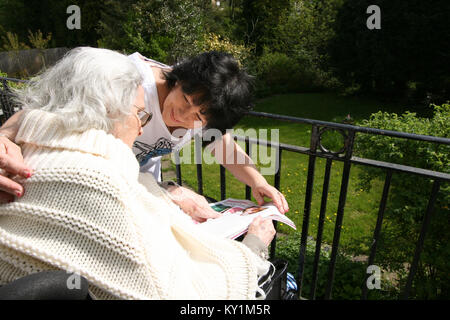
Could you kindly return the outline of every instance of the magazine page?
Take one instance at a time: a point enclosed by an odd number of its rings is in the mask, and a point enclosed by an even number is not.
[[[209,232],[229,238],[234,239],[247,232],[249,226],[254,219],[259,216],[266,218],[268,217],[286,224],[296,230],[295,224],[287,217],[279,212],[277,208],[272,203],[267,203],[261,206],[256,205],[252,201],[246,200],[240,200],[230,198],[222,201],[210,204],[212,208],[223,216],[215,219],[210,219],[205,222],[198,224],[199,227]]]

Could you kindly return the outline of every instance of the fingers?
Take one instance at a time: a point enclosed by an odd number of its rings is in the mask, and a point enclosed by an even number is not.
[[[277,190],[275,189],[276,191],[272,194],[271,199],[272,199],[275,206],[276,206],[280,213],[284,214],[289,211],[289,207],[287,202],[283,194]]]
[[[220,217],[221,215],[212,209],[204,198],[205,202],[203,203],[200,198],[195,199],[199,201],[197,201],[188,198],[173,200],[183,211],[196,221],[200,222],[204,222],[208,219],[212,219]]]
[[[272,193],[272,194],[271,198],[275,206],[276,206],[280,213],[284,214],[289,211],[289,208],[286,200],[283,194],[277,190],[275,189],[276,191]]]
[[[32,170],[24,164],[22,155],[19,147],[6,138],[2,137],[0,145],[0,194],[0,203],[6,203],[14,200],[14,196],[21,197],[24,192],[23,186],[6,176],[8,174],[15,176],[17,175],[28,179],[32,174]]]
[[[19,184],[13,180],[1,175],[0,176],[0,191],[2,191],[14,196],[18,196],[19,197],[23,195],[24,191],[23,187]]]
[[[284,214],[285,212],[284,205],[283,207],[283,202],[278,194],[276,194],[272,199],[279,212]]]
[[[259,205],[262,205],[264,202],[264,196],[266,196],[271,199],[272,199],[273,204],[276,206],[280,213],[284,214],[289,211],[289,207],[287,202],[283,194],[276,189],[270,186],[267,188],[260,191],[253,192],[253,195],[258,202]]]
[[[252,222],[251,225],[255,225],[256,226],[260,225],[261,221],[262,223],[263,218],[261,216],[257,216]]]
[[[220,214],[219,214],[209,206],[209,204],[205,197],[200,195],[196,193],[192,193],[191,196],[192,197],[190,200],[193,204],[193,215],[196,217],[200,218],[204,221],[208,219],[212,219],[220,217]]]
[[[273,225],[272,219],[268,218],[263,219],[259,216],[253,220],[248,229],[248,234],[252,234],[256,236],[268,246],[270,244],[274,237],[276,233],[276,231]]]
[[[284,194],[280,194],[282,199],[284,210],[285,208],[285,212],[284,213],[288,212],[289,210],[289,206],[287,202],[287,201],[283,195]]]
[[[0,153],[0,168],[5,170],[5,171],[14,175],[19,175],[25,178],[29,178],[32,174],[32,170],[23,163],[23,159],[21,160],[22,159],[16,157],[12,157],[8,154],[2,153]],[[1,190],[1,185],[0,188]]]
[[[262,195],[258,192],[254,192],[253,195],[258,204],[258,205],[262,205],[264,202],[264,196]]]
[[[273,226],[273,223],[271,218],[263,218],[260,216],[259,216],[255,218],[250,225],[252,227],[260,230],[261,231],[267,232],[267,231],[271,232],[272,229],[274,233],[275,231],[275,230]]]
[[[201,223],[202,222],[208,219],[214,219],[219,217],[222,216],[215,211],[208,205],[206,206],[198,206],[194,207],[194,220],[196,217],[202,219]]]
[[[289,207],[287,202],[284,196],[281,192],[277,192],[277,194],[276,196],[278,200],[279,206],[277,206],[280,212],[284,214],[289,211]]]
[[[269,217],[261,218],[263,217],[259,216],[256,218],[258,219],[257,224],[264,227],[266,230],[266,228],[270,231],[274,233],[276,232],[273,224],[273,220]]]

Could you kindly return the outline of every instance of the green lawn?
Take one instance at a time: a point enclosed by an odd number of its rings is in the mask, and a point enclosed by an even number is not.
[[[371,113],[381,110],[400,113],[404,111],[393,105],[383,105],[373,100],[365,99],[342,97],[332,94],[322,94],[293,94],[273,96],[258,102],[255,107],[255,111],[259,111],[329,121],[340,122],[349,114],[356,121],[369,117]],[[370,192],[358,188],[358,166],[353,166],[351,171],[340,244],[348,253],[359,254],[368,254],[368,250],[375,225],[382,188],[382,182],[375,182]],[[301,231],[303,216],[308,160],[307,156],[290,152],[283,152],[281,171],[281,190],[289,203],[290,211],[286,214],[296,223],[298,232]],[[309,147],[311,126],[251,117],[244,117],[236,128],[244,129],[255,128],[279,129],[280,142],[300,146]],[[342,162],[333,162],[324,230],[323,241],[328,244],[332,243],[342,175]],[[310,222],[309,235],[316,238],[321,199],[325,163],[325,159],[317,159]],[[220,178],[218,165],[203,165],[203,171],[204,193],[220,200]],[[226,197],[245,198],[245,186],[227,172],[226,177]],[[196,166],[184,164],[182,168],[182,175],[184,182],[196,189],[197,183]],[[284,225],[279,225],[278,232],[283,233],[291,233],[292,229]],[[274,176],[265,176],[269,183],[273,184]]]

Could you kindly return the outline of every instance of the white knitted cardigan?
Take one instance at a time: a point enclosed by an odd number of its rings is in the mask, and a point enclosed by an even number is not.
[[[120,140],[100,130],[91,130],[77,134],[66,134],[61,124],[53,114],[39,110],[32,110],[25,113],[15,141],[21,144],[25,162],[34,169],[34,175],[24,182],[25,193],[23,197],[11,203],[0,206],[0,284],[7,283],[25,275],[51,269],[60,269],[78,273],[89,281],[91,294],[98,298],[147,299],[254,299],[257,288],[257,268],[268,268],[267,262],[263,261],[243,244],[202,232],[164,194],[150,175],[139,176],[139,166],[130,148]]]

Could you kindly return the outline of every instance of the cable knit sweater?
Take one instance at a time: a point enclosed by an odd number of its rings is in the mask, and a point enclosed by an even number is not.
[[[0,205],[0,284],[7,283],[25,275],[45,270],[60,269],[78,273],[89,281],[91,294],[98,298],[147,299],[254,299],[257,288],[257,269],[267,269],[269,265],[241,243],[201,232],[166,196],[150,175],[139,176],[138,164],[130,148],[120,140],[100,130],[92,130],[75,134],[67,134],[54,114],[38,110],[31,110],[24,115],[15,142],[22,145],[25,162],[34,169],[34,176],[24,181],[25,195],[12,203]]]

